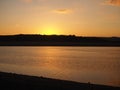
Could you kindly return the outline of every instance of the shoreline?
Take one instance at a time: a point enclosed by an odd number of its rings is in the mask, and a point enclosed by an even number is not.
[[[74,47],[72,46],[77,47],[120,47],[120,43],[83,43],[77,42],[79,43],[67,42],[26,42],[28,41],[24,42],[1,42],[0,40],[0,46],[70,46]]]
[[[113,46],[120,47],[120,37],[86,37],[71,35],[47,35],[31,34],[20,34],[16,35],[3,35],[1,36],[0,34],[0,46]]]
[[[24,89],[29,90],[120,90],[120,87],[112,86],[103,85],[95,84],[89,83],[91,82],[85,83],[81,83],[73,81],[69,81],[65,80],[55,79],[43,77],[41,76],[42,77],[34,76],[24,75],[13,73],[4,72],[0,72],[0,83],[1,87],[0,88],[2,88],[4,90],[26,90]]]

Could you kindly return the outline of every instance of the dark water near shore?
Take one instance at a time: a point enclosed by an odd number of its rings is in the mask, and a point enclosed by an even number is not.
[[[0,71],[15,72],[15,73],[32,75],[39,76],[49,77],[54,78],[70,80],[74,81],[85,82],[89,82],[99,84],[111,85],[116,86],[120,86],[120,47],[0,47]]]

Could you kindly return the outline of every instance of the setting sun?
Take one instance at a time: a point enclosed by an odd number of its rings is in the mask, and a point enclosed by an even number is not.
[[[58,28],[54,26],[47,26],[43,28],[41,34],[50,35],[55,34],[59,34]]]
[[[82,90],[80,89],[89,90],[120,90],[120,0],[0,0],[0,88],[4,90],[51,90],[57,89],[62,90]]]
[[[61,35],[59,34],[68,35],[87,36],[105,36],[103,37],[110,36],[114,36],[119,37],[120,35],[120,0],[94,0],[94,2],[91,2],[91,0],[0,0],[0,14],[1,12],[0,19],[0,35],[13,34],[44,34],[49,35],[54,34]]]

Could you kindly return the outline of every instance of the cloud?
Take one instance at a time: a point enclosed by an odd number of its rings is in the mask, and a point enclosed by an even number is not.
[[[68,14],[73,12],[73,10],[67,9],[59,9],[52,11],[55,13],[64,14]]]
[[[104,2],[106,3],[104,4],[116,6],[120,6],[120,0],[108,0]]]
[[[28,3],[30,3],[34,0],[20,0],[20,1]]]

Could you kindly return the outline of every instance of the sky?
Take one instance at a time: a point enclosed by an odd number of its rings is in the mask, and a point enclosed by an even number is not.
[[[0,0],[0,35],[22,34],[48,34],[46,35],[55,34],[59,35],[61,34],[68,35],[87,36],[116,36],[120,37],[120,0]]]

